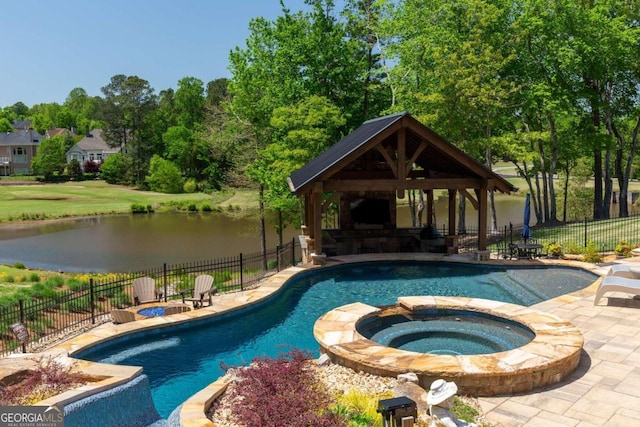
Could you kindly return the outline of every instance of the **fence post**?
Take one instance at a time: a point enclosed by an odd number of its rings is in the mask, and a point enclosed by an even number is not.
[[[586,249],[587,245],[587,218],[585,217],[583,221],[584,221],[584,246]]]
[[[295,241],[296,241],[295,237],[292,238],[291,249],[291,266],[295,266],[295,247],[296,249]]]
[[[89,278],[90,291],[90,295],[91,315],[91,323],[95,325],[95,304],[94,285],[94,281],[92,277]]]
[[[20,323],[24,325],[25,323],[24,303],[24,299],[20,299],[19,302],[19,313]],[[21,346],[22,348],[23,353],[27,353],[26,346],[26,342],[23,342]]]
[[[241,291],[244,290],[243,287],[243,256],[241,252],[239,256],[240,275],[240,285]]]
[[[165,263],[163,263],[163,286],[164,302],[167,302],[167,294],[168,290],[167,281],[167,264]]]

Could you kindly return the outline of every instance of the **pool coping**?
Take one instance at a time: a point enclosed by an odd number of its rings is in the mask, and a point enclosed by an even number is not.
[[[104,342],[118,335],[125,335],[172,324],[178,324],[231,312],[259,302],[279,291],[286,281],[302,272],[321,267],[308,264],[302,264],[286,269],[266,278],[254,289],[229,293],[220,293],[213,297],[213,305],[173,315],[148,318],[118,325],[106,323],[56,345],[50,349],[37,353],[29,353],[28,356],[39,355],[49,355],[72,358],[73,354],[79,351]],[[557,259],[515,260],[507,260],[495,259],[479,261],[475,260],[472,254],[456,254],[452,255],[423,253],[389,253],[385,254],[373,254],[351,255],[327,258],[326,266],[348,263],[384,261],[440,261],[487,265],[520,266],[524,265],[535,266],[548,265],[580,268],[601,276],[605,274],[608,269],[589,263]],[[181,425],[186,427],[207,426],[216,426],[205,416],[214,399],[225,391],[227,383],[219,379],[184,401],[179,416]],[[109,365],[113,371],[111,375],[116,379],[113,384],[106,384],[100,389],[89,393],[84,390],[75,389],[67,392],[63,401],[65,405],[101,391],[113,388],[125,382],[130,381],[142,373],[141,366],[132,371],[131,367],[122,365]],[[3,362],[11,357],[0,358],[0,378],[18,370]],[[580,291],[595,294],[595,288],[601,279],[597,279],[592,285]],[[72,359],[83,363],[83,369],[90,371],[94,362]]]
[[[561,381],[577,368],[584,343],[584,339],[580,331],[572,324],[555,316],[530,307],[478,298],[439,296],[407,296],[398,298],[396,305],[380,308],[361,303],[347,304],[326,313],[317,320],[314,326],[314,335],[322,350],[335,363],[375,375],[392,376],[411,372],[417,375],[421,386],[427,390],[434,380],[441,378],[456,383],[461,394],[476,396],[491,396],[524,392]],[[363,320],[382,313],[413,313],[428,309],[460,310],[482,313],[520,323],[529,328],[535,335],[532,341],[516,349],[488,354],[470,355],[440,355],[401,350],[380,344],[365,337],[357,331],[357,324]]]

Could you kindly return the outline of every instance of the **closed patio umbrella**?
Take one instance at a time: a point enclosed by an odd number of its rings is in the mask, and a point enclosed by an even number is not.
[[[529,226],[530,218],[530,194],[527,194],[526,196],[524,209],[523,222],[522,238],[523,238],[525,245],[527,240],[531,237],[531,231]]]

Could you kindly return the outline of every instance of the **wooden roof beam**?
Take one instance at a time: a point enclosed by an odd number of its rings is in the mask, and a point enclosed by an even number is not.
[[[400,181],[394,180],[380,180],[372,179],[368,180],[364,179],[360,180],[329,180],[325,182],[324,191],[393,191],[417,189],[422,190],[452,189],[461,190],[472,188],[481,188],[483,182],[481,179],[465,178],[445,178],[443,179],[429,179],[407,180]]]

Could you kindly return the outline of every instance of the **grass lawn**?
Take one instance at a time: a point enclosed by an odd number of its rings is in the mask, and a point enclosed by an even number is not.
[[[192,202],[199,203],[207,202],[212,206],[226,207],[230,205],[242,209],[250,207],[249,201],[252,194],[255,201],[255,192],[250,190],[225,190],[211,194],[198,193],[186,194],[168,194],[137,190],[129,187],[110,185],[102,181],[85,181],[54,184],[20,185],[0,185],[0,222],[61,218],[77,216],[123,213],[129,213],[132,204],[152,205],[157,210],[168,209],[177,204]]]

